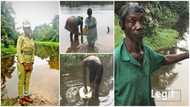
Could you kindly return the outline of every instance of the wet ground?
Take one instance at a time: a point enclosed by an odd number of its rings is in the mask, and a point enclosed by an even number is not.
[[[51,62],[55,64],[56,62],[52,62],[50,59],[50,58],[41,59],[40,57],[36,56],[35,55],[35,60],[34,62],[31,80],[31,89],[32,98],[34,99],[34,103],[31,105],[58,105],[59,103],[59,73],[58,69],[52,68],[52,65],[49,63]],[[18,78],[16,66],[16,61],[14,56],[9,58],[7,59],[9,60],[2,60],[5,61],[1,63],[5,64],[9,63],[13,64],[8,66],[10,67],[2,66],[1,70],[3,71],[3,69],[12,68],[13,68],[12,71],[3,72],[1,72],[5,75],[6,79],[5,83],[3,85],[1,82],[1,86],[4,86],[4,88],[1,88],[2,92],[1,96],[3,100],[4,99],[13,99],[17,98],[18,94],[17,95],[18,91],[17,88]],[[15,103],[16,106],[19,103]],[[8,73],[9,72],[11,73]]]

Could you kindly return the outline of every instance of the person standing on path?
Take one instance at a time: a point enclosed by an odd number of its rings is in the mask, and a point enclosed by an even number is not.
[[[35,48],[34,42],[32,38],[32,33],[31,26],[29,21],[25,21],[24,20],[23,25],[24,34],[19,36],[17,42],[17,61],[18,79],[18,92],[19,104],[24,105],[26,105],[28,103],[32,103],[33,101],[30,96],[30,86],[31,72],[32,74],[34,60]]]

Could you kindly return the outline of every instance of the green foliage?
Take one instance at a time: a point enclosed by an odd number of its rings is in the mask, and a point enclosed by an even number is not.
[[[171,10],[176,13],[178,14],[178,18],[176,23],[174,27],[175,27],[175,28],[179,33],[179,38],[182,38],[184,33],[188,31],[189,25],[189,2],[187,1],[181,2],[177,1],[179,2],[175,2],[171,5],[170,6]]]
[[[59,52],[59,43],[57,42],[49,42],[39,41],[35,41],[35,50],[36,48],[35,54],[43,59],[46,58],[54,56],[54,57],[58,57],[59,53],[58,50]]]
[[[84,59],[86,55],[85,54],[75,55],[64,54],[60,56],[61,62],[64,66],[68,66],[69,67],[73,65],[80,65],[80,63],[82,60],[83,59]]]
[[[2,56],[8,55],[12,55],[16,54],[16,44],[19,32],[18,34],[15,29],[15,24],[13,15],[15,14],[10,2],[2,1],[1,4],[1,48]],[[58,48],[59,34],[59,17],[57,14],[52,21],[52,22],[48,24],[44,24],[36,27],[33,32],[34,38],[34,40],[38,40],[38,41],[34,43],[37,44],[38,47],[43,46],[48,47],[43,52],[41,51],[39,52],[45,53],[47,53],[47,50],[52,49],[52,51],[53,52],[49,54],[51,54],[56,52],[57,54],[58,50],[55,51],[55,49],[59,49]],[[40,41],[47,41],[45,42],[38,42]],[[43,48],[39,48],[37,49],[41,49]],[[55,48],[54,51],[53,48],[54,48]],[[41,53],[37,53],[39,54]],[[44,56],[43,54],[42,56]],[[47,56],[46,54],[45,56]]]
[[[157,35],[150,37],[145,37],[144,39],[144,43],[151,47],[152,49],[157,50],[163,48],[169,48],[174,47],[177,42],[176,37],[177,39],[178,33],[178,32],[172,29],[163,29],[160,28],[156,29],[156,31]]]
[[[8,99],[1,99],[1,106],[13,106],[17,103],[17,99],[15,98],[10,99],[12,98],[10,98],[6,98]]]
[[[148,1],[144,2],[138,2],[141,6],[142,4],[144,8],[146,13],[145,18],[145,32],[147,36],[152,36],[156,34],[156,30],[158,27],[161,28],[174,29],[178,31],[179,32],[179,36],[183,36],[184,32],[186,32],[188,28],[189,24],[188,19],[189,21],[189,10],[188,5],[189,7],[189,2],[187,1]],[[129,1],[124,1],[120,2],[116,2],[115,5],[115,12],[118,16],[120,15],[119,12],[122,5],[130,3]]]
[[[174,46],[176,43],[178,38],[182,38],[184,33],[185,31],[186,33],[188,26],[189,28],[189,21],[188,23],[189,17],[189,12],[188,5],[189,5],[188,1],[148,1],[144,2],[138,2],[139,4],[144,6],[145,10],[145,32],[146,32],[144,40],[145,44],[147,44],[154,49],[167,48]],[[123,37],[122,38],[123,33],[119,25],[119,11],[122,6],[123,5],[129,3],[128,1],[123,1],[121,2],[116,2],[115,5],[115,14],[116,12],[115,19],[115,47],[117,47]]]
[[[59,30],[58,24],[59,26],[59,18],[57,14],[52,21],[53,22],[49,24],[45,24],[35,27],[34,32],[33,30],[34,39],[38,41],[45,41],[58,42],[59,40],[59,32],[58,28]]]
[[[115,46],[116,48],[119,44],[119,42],[120,44],[123,37],[121,36],[125,34],[124,33],[121,28],[119,24],[119,21],[117,15],[115,15],[115,29],[114,27],[115,31],[114,37],[115,35],[114,39],[115,37]]]
[[[64,55],[60,55],[61,63],[62,64],[65,66],[69,67],[75,65],[73,66],[79,65],[79,67],[81,63],[80,62],[85,58],[90,55],[86,54],[79,54],[75,55],[69,54],[62,54]],[[97,54],[99,55],[95,55],[99,57],[101,61],[108,59],[110,59],[112,55],[110,54]]]
[[[58,47],[59,45],[59,43],[57,42],[53,42],[41,41],[35,41],[36,46],[37,45],[50,46]]]
[[[3,43],[5,47],[8,47],[9,44],[15,45],[16,43],[17,38],[17,34],[15,28],[15,24],[13,14],[14,16],[14,11],[10,3],[11,2],[7,2],[3,1],[1,3],[1,43]]]
[[[35,48],[36,52],[35,54],[39,56],[43,59],[44,58],[46,58],[50,56],[58,56],[59,52],[58,54],[59,49],[58,51],[59,47],[59,43],[58,42],[54,42],[40,41],[33,41],[35,42],[36,50]],[[9,45],[9,47],[7,48],[4,47],[2,43],[1,46],[1,54],[3,57],[7,55],[15,55],[16,53],[16,47],[13,45]],[[48,49],[48,53],[47,51]]]
[[[1,55],[4,56],[8,55],[12,55],[16,54],[16,49],[14,45],[9,45],[7,48],[3,46],[5,45],[1,43]]]
[[[123,37],[122,35],[124,35],[120,27],[119,26],[115,26],[115,47],[118,46],[121,41]]]
[[[61,55],[60,56],[60,66],[61,64],[60,72],[61,74],[71,72],[78,72],[83,71],[82,66],[82,64],[80,62],[85,58],[91,54],[63,54]],[[104,74],[103,74],[106,79],[107,76],[109,79],[112,74],[113,76],[112,72],[113,74],[112,69],[113,71],[112,67],[113,63],[112,56],[112,54],[96,54],[95,56],[99,57],[103,65],[104,69]]]

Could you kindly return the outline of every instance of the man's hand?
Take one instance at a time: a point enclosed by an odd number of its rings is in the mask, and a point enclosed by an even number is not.
[[[189,58],[189,52],[185,52],[187,53],[177,54],[173,54],[167,55],[165,56],[165,60],[164,65],[172,64],[180,61],[185,59]]]

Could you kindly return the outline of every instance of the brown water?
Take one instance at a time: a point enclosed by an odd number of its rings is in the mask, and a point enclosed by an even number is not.
[[[163,92],[162,94],[163,96],[161,100],[161,97],[157,97],[155,98],[156,102],[156,105],[161,106],[183,106],[188,105],[189,101],[188,99],[189,91],[189,66],[189,59],[187,59],[171,65],[161,67],[154,75],[152,81],[153,90],[158,92]],[[188,47],[187,41],[183,40],[184,41],[180,41],[176,46],[181,48],[175,48],[168,49],[162,52],[162,53],[167,54],[171,53],[170,54],[175,53],[177,54],[182,53],[185,51],[183,50],[179,50],[182,48],[186,49],[187,51]],[[168,98],[167,96],[165,100],[164,97],[165,96],[168,95]],[[174,92],[174,94],[171,94],[171,92]],[[166,93],[167,92],[169,93]]]
[[[58,52],[57,53],[56,48],[50,48],[49,46],[49,52],[43,52],[45,47],[41,46],[43,47],[37,47],[38,52],[40,51],[41,54],[37,53],[36,54],[40,56],[35,56],[35,60],[34,61],[32,74],[30,82],[31,82],[30,87],[32,89],[30,89],[32,96],[33,100],[34,98],[34,103],[31,105],[58,105],[59,103],[59,73],[60,75],[59,68],[59,57],[57,56]],[[17,62],[16,61],[16,57],[14,56],[10,56],[6,57],[2,57],[1,60],[1,86],[3,86],[3,88],[1,88],[2,94],[1,92],[1,97],[2,99],[13,98],[17,98],[18,94],[17,83],[18,85],[18,74],[16,66]],[[51,51],[51,49],[54,49],[54,51],[53,50]],[[55,52],[53,53],[55,54],[51,53],[51,52]]]
[[[60,84],[60,90],[61,100],[60,104],[63,105],[67,106],[74,105],[78,106],[81,105],[86,105],[79,95],[79,89],[84,86],[83,81],[83,70],[81,69],[81,65],[77,64],[72,64],[70,65],[64,64],[63,59],[60,59],[62,64],[60,64],[65,66],[61,67]],[[99,99],[100,101],[99,103],[95,103],[95,101],[92,102],[96,104],[96,105],[105,106],[112,106],[114,105],[113,88],[113,78],[112,59],[112,55],[110,55],[105,58],[103,58],[101,59],[103,63],[104,68],[102,81],[100,85]],[[61,55],[66,58],[69,56],[67,56]],[[68,58],[67,60],[69,60]]]
[[[60,37],[60,50],[61,54],[64,53],[69,52],[69,53],[73,52],[73,53],[77,52],[88,53],[96,52],[105,53],[112,53],[113,49],[113,9],[113,5],[93,5],[87,6],[89,5],[84,5],[80,7],[73,7],[71,8],[62,6],[61,8],[60,21],[60,27],[59,31]],[[70,40],[69,31],[68,31],[64,28],[65,24],[67,18],[71,16],[82,16],[84,17],[84,21],[87,16],[86,12],[89,7],[91,7],[93,11],[92,17],[93,16],[95,17],[97,22],[97,26],[98,38],[95,44],[95,49],[93,50],[89,49],[87,45],[86,35],[85,37],[84,35],[84,44],[75,45],[71,45]],[[107,33],[107,29],[108,25],[110,29],[110,31],[111,32]],[[80,37],[79,38],[80,40]]]

